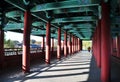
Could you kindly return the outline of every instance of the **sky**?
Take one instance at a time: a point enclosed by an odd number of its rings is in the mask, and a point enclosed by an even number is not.
[[[5,31],[5,37],[8,41],[8,39],[12,40],[16,40],[20,42],[24,41],[23,40],[23,34],[21,33],[19,33],[7,31],[6,33]],[[34,36],[31,35],[31,39],[33,39],[37,41],[42,41],[42,37]]]

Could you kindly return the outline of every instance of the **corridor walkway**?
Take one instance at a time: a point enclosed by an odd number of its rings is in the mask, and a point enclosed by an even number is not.
[[[22,72],[18,72],[16,75],[16,73],[14,74],[10,74],[8,77],[8,74],[5,78],[5,76],[1,77],[0,82],[100,82],[100,71],[96,66],[95,61],[94,63],[94,59],[90,53],[86,51],[81,51],[83,52],[80,52],[66,58],[62,58],[61,61],[57,61],[57,60],[52,61],[50,65],[43,64],[34,66],[31,67],[31,73],[27,74],[24,75]]]

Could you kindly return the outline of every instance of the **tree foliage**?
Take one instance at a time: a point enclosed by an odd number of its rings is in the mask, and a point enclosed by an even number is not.
[[[92,41],[83,41],[83,50],[87,50],[89,48],[87,47],[92,47]]]
[[[11,39],[7,40],[5,36],[6,36],[4,33],[4,48],[14,48],[14,44],[15,46],[14,41],[10,40]]]
[[[14,48],[14,41],[10,40],[11,39],[8,40],[4,39],[4,48]]]

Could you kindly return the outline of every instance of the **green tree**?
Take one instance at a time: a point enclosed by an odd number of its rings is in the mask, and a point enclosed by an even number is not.
[[[15,42],[9,39],[8,41],[6,38],[5,32],[4,34],[4,48],[14,48],[15,44],[13,43]]]
[[[83,41],[83,49],[86,50],[89,48],[87,47],[92,47],[92,41]]]
[[[5,38],[4,43],[4,48],[14,48],[14,41],[10,40],[11,39],[7,40]]]

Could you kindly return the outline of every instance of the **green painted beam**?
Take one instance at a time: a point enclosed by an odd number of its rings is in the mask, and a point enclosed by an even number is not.
[[[51,38],[57,38],[58,37],[57,34],[51,34]]]
[[[97,6],[100,4],[98,2],[100,1],[96,0],[92,1],[94,0],[74,0],[72,1],[66,1],[56,2],[50,3],[40,4],[32,8],[31,11],[32,12],[46,11],[51,10],[58,9],[69,8],[78,7],[91,6]]]
[[[67,32],[72,32],[73,34],[78,36],[79,37],[84,37],[83,33],[82,35],[81,32],[79,32],[75,30],[70,30]]]
[[[32,30],[31,33],[33,35],[45,35],[46,34],[46,30]]]
[[[12,18],[17,17],[21,17],[21,14],[23,17],[23,12],[17,10],[15,11],[11,11],[6,13],[6,16]]]
[[[69,32],[83,33],[86,32],[91,33],[95,31],[86,29],[84,30],[76,30],[78,31],[74,30],[69,30]]]
[[[61,40],[64,40],[64,37],[61,37]]]
[[[91,40],[91,38],[81,38],[81,40]]]
[[[24,11],[26,10],[26,8],[24,4],[23,5],[23,0],[5,0],[5,1],[14,6]]]
[[[88,23],[84,24],[79,24],[73,25],[73,28],[84,29],[94,28],[95,27],[91,24],[86,24]]]
[[[90,12],[95,12],[97,10],[93,7],[94,8],[85,7],[81,7],[79,8],[74,8],[62,9],[53,10],[53,13],[56,14],[71,13],[73,13],[80,12],[78,13],[83,12],[87,12],[85,13]]]
[[[10,21],[13,21],[17,23],[23,23],[23,21],[22,20],[18,20],[18,19],[14,17],[15,18],[6,18]]]
[[[23,0],[5,0],[6,2],[20,9],[24,11],[26,10],[26,6],[23,4]],[[34,12],[34,14],[32,13],[33,16],[45,22],[47,22],[47,20],[42,17],[40,17],[40,16],[35,14]],[[53,26],[58,28],[58,27],[52,24],[51,25]]]
[[[32,23],[32,25],[37,27],[38,26],[44,26],[46,24],[44,22],[40,22],[36,21]]]
[[[85,24],[72,24],[66,25],[62,28],[67,29],[75,29],[73,30],[82,29],[87,29],[96,28],[91,24],[87,23]]]
[[[84,30],[82,30],[78,31],[84,33],[82,32],[87,32],[90,33],[94,31],[90,30],[86,30],[88,29]]]
[[[42,21],[47,23],[47,20],[42,17],[41,17],[38,15],[34,13],[35,14],[32,13],[33,16],[41,20],[42,20]],[[57,28],[59,27],[53,24],[50,25]]]
[[[52,20],[51,23],[58,23],[71,22],[75,22],[88,21],[86,22],[91,21],[96,21],[97,19],[97,17],[95,16],[83,16],[79,17],[75,17],[63,18],[57,18]]]
[[[62,28],[65,29],[69,29],[73,28],[72,25],[73,24],[68,24],[70,25],[66,25]]]
[[[14,30],[23,29],[24,26],[23,23],[15,23],[13,24],[6,24],[4,28],[5,31],[10,30]]]

